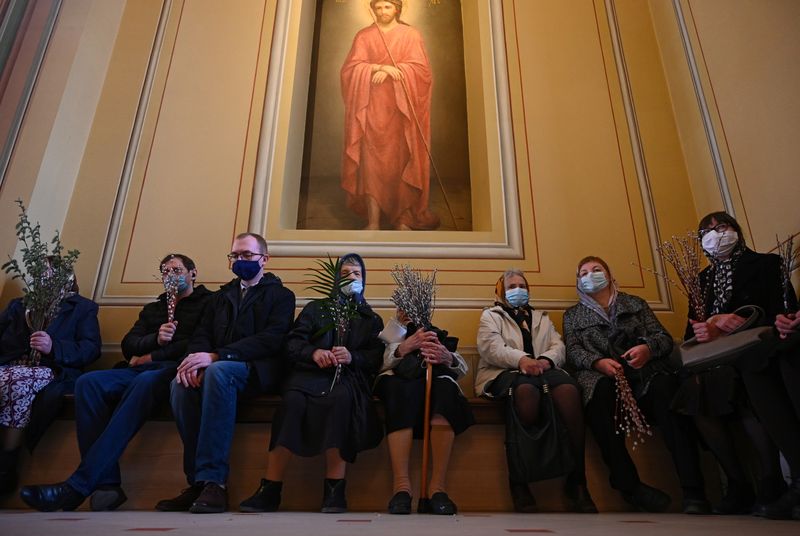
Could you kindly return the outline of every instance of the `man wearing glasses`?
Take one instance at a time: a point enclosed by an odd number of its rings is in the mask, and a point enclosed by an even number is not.
[[[90,506],[93,511],[113,510],[120,506],[127,498],[121,486],[119,459],[127,445],[156,407],[168,399],[170,383],[175,376],[179,361],[186,355],[189,339],[200,319],[211,292],[201,285],[195,286],[196,264],[186,255],[175,253],[166,256],[159,264],[163,282],[174,296],[171,301],[166,291],[156,301],[145,305],[133,326],[120,343],[128,366],[86,373],[79,378],[75,387],[75,418],[81,461],[78,467],[66,481],[54,485],[25,486],[20,493],[23,500],[33,508],[44,511],[74,510],[91,494]],[[168,312],[174,305],[174,319],[170,321]]]
[[[227,492],[225,488],[229,471],[229,457],[235,423],[237,400],[240,393],[277,390],[282,374],[281,346],[294,318],[295,296],[274,274],[264,272],[264,266],[269,258],[266,240],[261,235],[244,233],[236,237],[228,258],[236,278],[223,286],[210,300],[203,317],[188,346],[188,354],[178,367],[171,391],[171,405],[184,446],[184,470],[189,486],[176,497],[160,501],[155,507],[162,511],[189,511],[193,513],[218,513],[227,510]]]

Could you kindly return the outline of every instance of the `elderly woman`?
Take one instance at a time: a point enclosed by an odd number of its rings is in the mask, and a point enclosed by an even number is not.
[[[371,400],[371,385],[373,377],[380,369],[385,346],[378,336],[383,327],[383,321],[371,308],[363,296],[366,273],[364,262],[359,255],[352,253],[341,258],[340,278],[350,280],[341,290],[340,300],[352,302],[356,315],[350,319],[344,340],[337,344],[326,305],[320,300],[310,302],[301,312],[287,338],[285,351],[293,369],[286,383],[282,403],[273,421],[266,477],[255,494],[240,504],[240,510],[247,512],[267,512],[277,510],[280,504],[283,476],[292,455],[308,457],[325,454],[326,465],[321,512],[326,513],[346,512],[345,481],[346,464],[354,462],[359,451],[377,446],[383,436]]]
[[[100,357],[101,341],[97,317],[98,307],[96,303],[79,295],[76,281],[71,290],[62,302],[55,318],[44,331],[31,332],[25,320],[25,307],[21,298],[14,299],[0,315],[0,493],[12,492],[17,486],[17,459],[25,431],[32,447],[61,408],[61,395],[72,392],[75,381],[85,367]],[[24,362],[31,350],[40,351],[41,359],[38,366],[30,366]]]
[[[455,436],[463,432],[474,423],[472,412],[457,382],[468,370],[467,363],[455,349],[456,338],[447,337],[447,332],[434,328],[427,330],[410,325],[402,312],[398,311],[399,323],[392,319],[380,337],[387,343],[381,374],[376,383],[375,392],[385,405],[387,438],[393,473],[393,495],[388,506],[389,514],[410,514],[412,501],[409,462],[413,438],[422,438],[426,381],[424,365],[430,362],[433,366],[430,406],[430,436],[432,459],[432,476],[427,489],[428,503],[420,500],[418,512],[453,516],[457,511],[457,506],[446,493],[445,478]],[[395,328],[396,333],[390,334],[388,328]]]
[[[761,345],[731,366],[724,366],[690,376],[684,381],[675,402],[676,409],[694,417],[702,436],[727,476],[727,491],[721,502],[714,507],[715,514],[753,513],[778,518],[789,518],[794,506],[800,505],[800,404],[793,404],[800,375],[792,376],[793,358],[786,360],[780,345]],[[710,265],[700,273],[701,287],[705,292],[706,321],[698,321],[690,315],[685,337],[696,336],[699,343],[712,341],[736,329],[746,320],[733,312],[743,305],[758,305],[766,312],[761,324],[770,326],[784,310],[784,290],[781,283],[780,260],[777,255],[756,253],[747,247],[738,222],[726,212],[714,212],[701,219],[697,230]],[[742,426],[755,448],[760,472],[757,495],[749,483],[746,469],[735,449],[733,427]],[[784,454],[792,470],[793,483],[788,491],[781,475],[778,453],[770,437]],[[786,296],[790,310],[797,305],[794,291],[790,287]]]
[[[573,512],[596,513],[596,508],[586,486],[584,455],[584,443],[585,431],[579,391],[575,380],[561,368],[565,360],[565,346],[546,312],[534,310],[529,304],[529,286],[523,271],[512,269],[505,272],[496,283],[494,306],[484,310],[481,316],[477,340],[480,357],[475,384],[475,392],[491,398],[502,399],[508,396],[509,389],[513,388],[514,409],[523,426],[532,426],[540,420],[540,405],[543,385],[548,382],[555,407],[567,429],[575,462],[574,470],[566,477],[565,492]],[[535,500],[526,482],[517,482],[509,480],[509,484],[515,511],[535,512]]]
[[[638,509],[651,512],[663,512],[669,507],[670,497],[662,491],[642,483],[626,447],[624,435],[617,433],[615,421],[617,390],[615,375],[624,373],[641,410],[660,425],[668,448],[671,453],[683,490],[683,509],[685,513],[708,513],[709,506],[706,500],[696,447],[691,435],[691,420],[670,411],[669,406],[678,384],[667,359],[673,349],[673,340],[643,299],[619,291],[606,262],[598,257],[587,257],[578,262],[577,287],[579,303],[565,311],[564,326],[568,360],[577,368],[577,379],[582,388],[587,420],[610,472],[610,486],[620,491],[627,502]]]

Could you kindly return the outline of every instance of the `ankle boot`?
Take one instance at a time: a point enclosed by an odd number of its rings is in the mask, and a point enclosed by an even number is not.
[[[17,465],[19,456],[20,447],[9,451],[0,451],[0,495],[4,495],[15,491],[18,485]]]
[[[510,481],[509,486],[515,512],[526,513],[534,513],[536,510],[536,502],[534,497],[530,491],[528,483],[519,483]]]
[[[321,513],[343,513],[347,511],[347,506],[345,493],[346,483],[345,479],[331,479],[325,478],[323,485],[323,499]]]
[[[784,479],[780,476],[773,475],[763,478],[759,481],[755,502],[752,513],[754,516],[763,517],[765,516],[767,506],[773,503],[779,499],[787,489],[787,485]]]
[[[792,519],[793,511],[796,507],[800,506],[800,477],[794,477],[788,488],[781,496],[778,500],[773,503],[766,506],[765,511],[765,517],[772,519]]]
[[[714,505],[712,509],[713,513],[719,515],[738,515],[751,513],[755,499],[755,494],[749,483],[735,480],[729,480],[726,492],[718,504]]]

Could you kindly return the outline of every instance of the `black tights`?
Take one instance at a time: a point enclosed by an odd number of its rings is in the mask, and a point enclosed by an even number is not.
[[[580,394],[577,387],[571,384],[563,384],[555,387],[550,387],[550,394],[556,410],[567,429],[575,461],[575,467],[567,478],[568,483],[574,485],[586,485],[584,456],[585,450],[585,428]],[[530,384],[517,385],[514,391],[514,400],[515,410],[522,425],[527,427],[536,424],[542,417],[540,410],[541,392],[538,388]]]

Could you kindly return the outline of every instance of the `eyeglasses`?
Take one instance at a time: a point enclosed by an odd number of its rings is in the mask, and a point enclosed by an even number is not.
[[[179,267],[176,267],[172,268],[164,268],[161,272],[163,276],[166,276],[170,274],[181,275],[188,272],[187,271],[187,270],[183,268]]]
[[[257,260],[260,258],[265,256],[265,254],[255,253],[248,251],[243,252],[232,252],[227,255],[228,261],[235,261],[241,259],[248,261],[253,260]]]
[[[725,223],[720,223],[713,227],[700,230],[699,233],[700,237],[704,236],[712,230],[718,233],[723,233],[729,229],[730,225]]]

